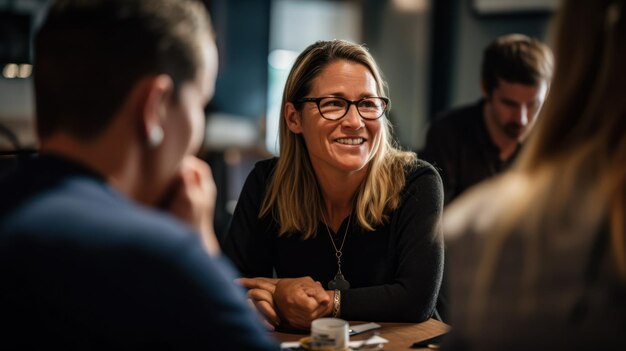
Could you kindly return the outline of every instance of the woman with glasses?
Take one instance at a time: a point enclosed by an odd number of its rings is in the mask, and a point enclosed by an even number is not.
[[[330,316],[351,320],[418,322],[428,319],[433,314],[442,274],[443,246],[440,225],[442,209],[442,183],[435,170],[411,152],[402,151],[394,146],[390,123],[385,115],[390,101],[385,95],[385,86],[376,63],[363,46],[339,40],[316,42],[302,52],[290,72],[284,91],[280,123],[280,157],[259,162],[249,176],[242,191],[228,235],[224,239],[224,249],[245,277],[239,281],[249,289],[249,297],[274,327],[282,323],[297,328],[308,328],[313,319]]]

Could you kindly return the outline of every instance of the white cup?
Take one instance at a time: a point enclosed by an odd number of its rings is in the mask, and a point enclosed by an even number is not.
[[[344,320],[336,318],[320,318],[313,321],[311,325],[311,350],[347,350],[349,339],[348,331],[349,329],[349,324]]]

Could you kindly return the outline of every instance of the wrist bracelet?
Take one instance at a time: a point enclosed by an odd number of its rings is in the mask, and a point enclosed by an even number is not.
[[[334,292],[333,306],[332,315],[333,318],[338,318],[340,314],[341,293],[341,291],[336,289]]]

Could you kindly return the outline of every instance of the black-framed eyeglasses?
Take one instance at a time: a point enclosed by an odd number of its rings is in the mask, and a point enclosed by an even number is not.
[[[305,98],[297,100],[296,103],[312,102],[316,103],[321,116],[326,119],[335,121],[344,117],[347,113],[351,105],[355,105],[359,114],[363,119],[370,120],[375,120],[381,117],[387,109],[389,104],[389,99],[384,97],[366,97],[353,101],[341,97],[329,96],[331,97]]]

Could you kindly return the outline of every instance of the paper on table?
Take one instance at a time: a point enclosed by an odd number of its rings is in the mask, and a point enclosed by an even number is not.
[[[388,343],[388,340],[377,335],[367,339],[366,344],[366,345],[370,345],[375,344],[373,345]],[[281,347],[282,349],[291,348],[297,348],[301,345],[299,341],[294,341],[296,342],[283,342],[281,343]],[[354,340],[356,341],[351,341],[349,342],[349,346],[350,348],[357,347],[361,346],[363,340]]]

